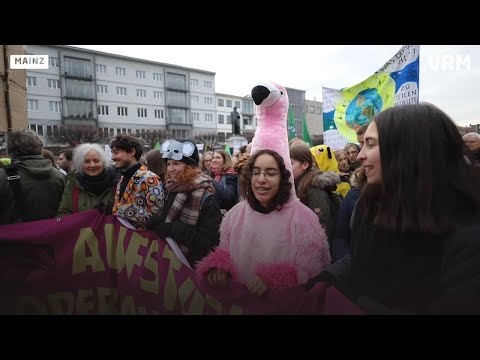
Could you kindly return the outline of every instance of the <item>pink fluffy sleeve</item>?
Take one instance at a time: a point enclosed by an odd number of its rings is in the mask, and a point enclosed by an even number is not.
[[[305,283],[309,278],[319,274],[322,271],[330,264],[331,260],[327,238],[324,230],[321,226],[312,228],[304,227],[305,232],[297,237],[296,242],[296,247],[295,264],[298,268],[298,283]]]

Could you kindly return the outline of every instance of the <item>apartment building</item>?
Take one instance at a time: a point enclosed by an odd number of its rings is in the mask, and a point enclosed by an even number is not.
[[[215,92],[215,72],[208,71],[79,48],[70,46],[48,45],[27,45],[27,54],[49,55],[49,68],[45,70],[28,70],[26,75],[28,126],[42,136],[46,146],[58,145],[60,131],[67,126],[85,129],[99,136],[97,141],[108,143],[113,136],[121,133],[134,135],[145,139],[170,137],[179,138],[191,138],[214,137],[222,143],[232,135],[230,112],[236,107],[241,116],[241,132],[249,141],[253,138],[257,124],[254,103],[250,96],[241,96]],[[305,90],[287,88],[291,108],[295,119],[297,135],[302,138],[302,123],[305,115],[311,136],[323,133],[321,102],[305,100]]]
[[[49,55],[49,70],[28,70],[27,75],[27,102],[29,126],[43,136],[45,144],[50,146],[63,126],[90,128],[97,132],[100,137],[107,140],[119,133],[132,134],[146,139],[153,132],[160,132],[165,135],[177,138],[189,138],[199,134],[216,132],[215,73],[207,71],[77,48],[69,46],[39,45],[27,45],[28,54]]]
[[[305,100],[305,116],[311,139],[314,144],[323,143],[323,111],[322,102],[314,100]]]

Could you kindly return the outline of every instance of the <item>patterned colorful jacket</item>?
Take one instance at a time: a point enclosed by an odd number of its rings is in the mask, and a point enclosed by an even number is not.
[[[118,182],[115,197],[115,202],[112,210],[112,214],[126,219],[139,229],[145,229],[145,222],[154,214],[160,214],[163,207],[164,199],[164,192],[160,178],[154,173],[150,171],[143,164],[134,174],[130,179],[122,196],[119,200],[120,192],[120,186],[123,179],[123,175]]]

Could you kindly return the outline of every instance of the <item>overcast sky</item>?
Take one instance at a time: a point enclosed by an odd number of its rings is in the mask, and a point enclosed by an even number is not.
[[[322,86],[338,89],[355,85],[372,75],[400,49],[403,45],[204,45],[71,45],[84,48],[215,72],[215,92],[241,96],[249,94],[253,86],[259,81],[274,81],[286,87],[305,90],[307,99],[322,101]],[[420,45],[420,100],[433,103],[449,114],[458,125],[480,124],[480,45]]]

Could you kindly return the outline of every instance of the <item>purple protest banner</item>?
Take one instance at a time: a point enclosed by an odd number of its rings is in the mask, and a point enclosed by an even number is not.
[[[360,310],[333,287],[321,282],[309,292],[305,292],[302,286],[281,290],[271,290],[263,297],[252,296],[242,284],[233,282],[226,288],[220,289],[212,288],[203,280],[198,282],[192,269],[181,263],[165,240],[160,238],[153,231],[138,231],[127,229],[112,215],[107,216],[95,209],[85,212],[54,219],[0,226],[0,313],[7,314],[221,314],[363,314]]]

